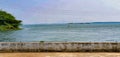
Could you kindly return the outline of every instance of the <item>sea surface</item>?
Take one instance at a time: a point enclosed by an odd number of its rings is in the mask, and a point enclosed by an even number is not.
[[[63,42],[120,42],[120,23],[93,23],[91,24],[45,24],[29,25],[24,25],[20,26],[24,29],[20,30],[4,31],[0,31],[0,42],[33,42],[44,41]]]

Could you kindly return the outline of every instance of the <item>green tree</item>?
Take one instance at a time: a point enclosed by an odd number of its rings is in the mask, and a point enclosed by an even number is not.
[[[0,30],[11,30],[12,28],[12,30],[16,29],[20,29],[19,26],[20,26],[22,21],[20,20],[16,20],[16,19],[12,14],[5,12],[7,11],[0,10]]]

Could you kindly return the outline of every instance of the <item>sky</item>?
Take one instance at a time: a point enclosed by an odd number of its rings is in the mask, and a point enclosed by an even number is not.
[[[74,23],[78,22],[76,23],[83,22],[120,22],[120,0],[0,0],[0,9],[4,10],[12,14],[17,18],[15,19],[22,20],[23,22],[23,24],[44,24],[61,23]]]

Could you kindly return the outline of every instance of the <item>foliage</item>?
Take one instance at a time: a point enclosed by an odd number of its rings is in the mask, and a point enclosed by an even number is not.
[[[0,30],[10,30],[19,29],[19,24],[20,26],[22,21],[20,20],[16,20],[14,16],[12,14],[5,12],[7,11],[0,10]]]

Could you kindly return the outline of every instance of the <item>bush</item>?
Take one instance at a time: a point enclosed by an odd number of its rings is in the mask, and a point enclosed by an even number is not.
[[[9,30],[13,29],[11,30],[15,29],[19,29],[19,25],[20,26],[22,21],[20,20],[16,20],[16,19],[12,14],[5,12],[7,11],[0,10],[0,30]]]

